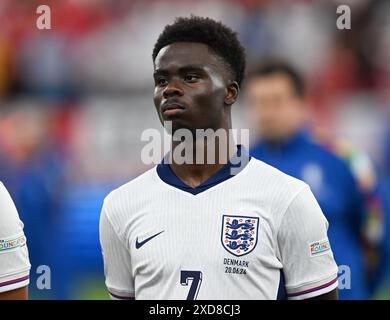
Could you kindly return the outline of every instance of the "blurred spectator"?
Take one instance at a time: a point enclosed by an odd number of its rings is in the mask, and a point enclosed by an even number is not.
[[[383,240],[380,245],[380,253],[377,272],[373,275],[373,279],[372,287],[374,294],[374,298],[381,299],[389,299],[390,295],[390,180],[386,177],[380,177],[380,191],[383,196],[383,201],[385,214],[384,219],[384,236]]]
[[[330,225],[328,234],[336,261],[339,265],[340,287],[339,295],[341,299],[367,299],[369,295],[369,276],[378,266],[378,245],[383,237],[383,211],[380,197],[376,187],[375,173],[369,162],[368,158],[356,153],[340,144],[335,145],[328,136],[313,134],[309,128],[309,118],[304,99],[304,82],[300,75],[288,64],[275,62],[266,64],[253,70],[247,82],[246,90],[251,117],[254,121],[262,140],[251,148],[251,154],[286,173],[303,180],[309,184]],[[350,287],[342,288],[349,280],[342,282],[345,276],[350,279]],[[343,154],[351,163],[346,163],[338,154]],[[370,254],[364,262],[364,253]],[[367,231],[363,233],[363,228],[367,223]]]

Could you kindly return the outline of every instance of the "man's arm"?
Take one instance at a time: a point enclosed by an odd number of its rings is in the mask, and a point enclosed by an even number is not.
[[[24,286],[24,287],[9,291],[1,293],[0,294],[0,300],[27,300],[28,298],[28,286]]]
[[[292,201],[284,215],[278,230],[278,247],[283,268],[286,283],[287,299],[299,300],[315,298],[320,299],[337,299],[338,274],[338,269],[333,256],[327,234],[327,229],[328,223],[321,210],[314,196],[307,185],[300,191]]]
[[[305,300],[338,300],[338,290],[336,287],[335,289],[329,292],[322,295],[316,296]]]
[[[124,242],[114,228],[107,215],[108,207],[105,200],[100,219],[100,240],[103,256],[105,279],[105,283],[110,295],[111,299],[120,300],[131,300],[135,298],[134,280],[131,273],[132,267],[131,269],[130,249],[125,246]]]

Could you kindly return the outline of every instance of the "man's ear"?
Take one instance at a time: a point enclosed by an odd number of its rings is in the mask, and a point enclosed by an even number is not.
[[[235,81],[231,81],[229,85],[227,87],[227,94],[224,101],[226,105],[232,105],[237,100],[240,88],[239,87],[238,83]]]

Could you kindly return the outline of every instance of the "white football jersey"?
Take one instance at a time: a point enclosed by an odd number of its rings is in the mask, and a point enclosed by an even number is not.
[[[337,287],[337,269],[327,236],[328,224],[308,185],[252,157],[238,174],[231,175],[228,163],[220,171],[197,188],[190,188],[178,179],[167,164],[160,164],[112,192],[105,198],[100,221],[100,237],[105,269],[106,285],[113,299],[133,298],[138,299],[276,299],[282,278],[288,299],[304,299],[327,293]]]
[[[23,224],[19,218],[18,213],[10,195],[3,184],[0,181],[0,293],[20,288],[29,285],[29,280],[30,264],[28,255],[28,251],[26,243],[26,238],[23,231]]]

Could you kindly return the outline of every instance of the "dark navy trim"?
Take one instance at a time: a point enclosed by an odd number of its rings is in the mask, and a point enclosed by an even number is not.
[[[283,269],[281,269],[280,272],[280,278],[278,290],[277,296],[277,300],[287,300],[287,293],[285,285],[285,279]]]
[[[233,177],[232,170],[233,168],[237,168],[240,170],[236,174],[242,171],[242,169],[246,167],[251,158],[249,155],[248,151],[243,145],[238,145],[236,153],[231,160],[212,176],[205,181],[197,187],[193,188],[187,185],[180,179],[176,176],[170,167],[164,160],[166,158],[165,156],[163,160],[157,167],[157,173],[161,180],[170,185],[183,191],[196,195],[229,179]],[[241,159],[241,155],[243,155]]]

